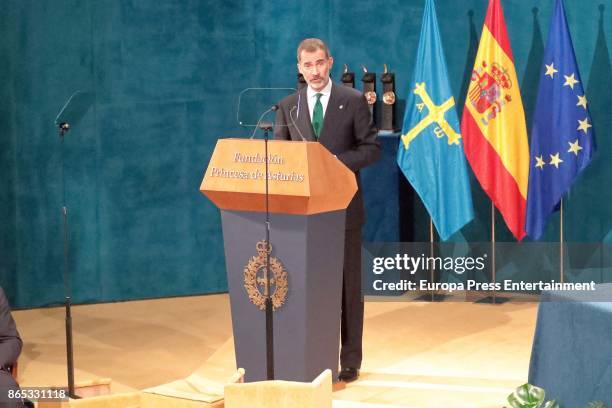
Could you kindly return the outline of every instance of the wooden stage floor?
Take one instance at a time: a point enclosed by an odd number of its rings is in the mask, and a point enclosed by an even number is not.
[[[537,309],[536,303],[511,303],[492,305],[457,302],[432,303],[410,302],[377,302],[367,301],[364,340],[364,360],[360,379],[334,394],[334,407],[444,407],[497,408],[507,405],[506,397],[516,387],[526,382]],[[76,382],[106,377],[112,378],[112,393],[144,389],[186,377],[196,370],[211,379],[223,381],[235,371],[228,295],[213,295],[78,306],[73,307]],[[25,345],[18,367],[21,386],[66,385],[64,308],[47,308],[13,312]]]

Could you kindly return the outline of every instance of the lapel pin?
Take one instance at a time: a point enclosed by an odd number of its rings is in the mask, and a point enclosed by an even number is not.
[[[343,109],[343,105],[339,105],[339,109]]]

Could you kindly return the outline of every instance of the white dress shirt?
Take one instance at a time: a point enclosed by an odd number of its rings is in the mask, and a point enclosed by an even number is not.
[[[311,121],[312,121],[314,109],[317,99],[316,94],[321,93],[320,101],[322,105],[323,111],[323,117],[324,117],[331,93],[332,85],[331,77],[326,86],[320,91],[314,91],[309,85],[307,88],[307,97],[308,105]]]

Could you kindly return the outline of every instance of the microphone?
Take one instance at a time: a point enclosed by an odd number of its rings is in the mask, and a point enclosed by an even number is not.
[[[262,122],[262,119],[269,113],[278,110],[279,106],[275,104],[268,109],[262,113],[256,125],[250,138],[251,139],[255,138],[256,131],[258,128],[266,131],[271,131],[273,128],[273,124],[270,122]]]
[[[296,120],[299,119],[299,110],[301,97],[301,93],[299,92],[298,91],[298,96],[297,109],[297,113]]]
[[[70,124],[66,122],[62,122],[58,124],[58,128],[60,133],[60,136],[63,137],[70,129]]]
[[[306,141],[295,121],[293,118],[292,114],[294,110],[297,110],[297,106],[293,106],[290,111],[289,114],[289,115],[291,122],[297,131],[302,140],[302,141]],[[298,114],[299,116],[299,111]]]
[[[274,127],[274,123],[267,121],[261,121],[258,126],[261,130],[268,131],[272,131]],[[275,104],[267,111],[275,112],[279,109],[279,105]]]

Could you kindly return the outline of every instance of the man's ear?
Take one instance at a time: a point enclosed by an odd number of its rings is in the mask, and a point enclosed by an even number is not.
[[[334,63],[333,57],[330,56],[328,59],[329,63],[329,68],[330,72],[333,66],[333,61]]]
[[[299,62],[295,65],[297,65],[298,72],[303,75],[303,73],[301,69],[300,63]]]

